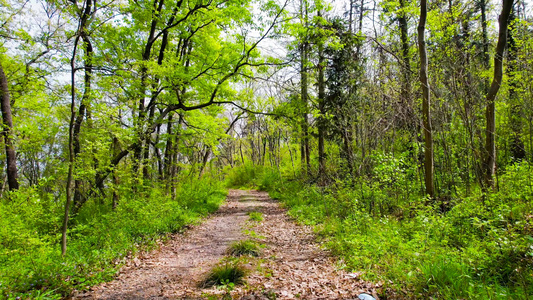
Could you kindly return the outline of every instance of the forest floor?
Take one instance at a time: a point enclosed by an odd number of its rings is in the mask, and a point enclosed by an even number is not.
[[[343,264],[334,258],[317,243],[311,227],[296,224],[286,213],[277,201],[271,199],[266,192],[235,190],[230,190],[225,204],[215,213],[198,225],[192,227],[183,234],[176,234],[154,251],[133,259],[121,269],[115,280],[93,287],[88,291],[75,293],[72,299],[215,299],[230,296],[235,299],[355,299],[362,293],[372,294],[377,300],[376,290],[378,286],[358,279],[358,273],[348,273],[337,267]],[[259,256],[243,260],[249,272],[245,279],[246,284],[229,288],[203,288],[200,284],[212,268],[226,257],[231,243],[244,239],[255,239],[264,245]],[[250,221],[248,213],[256,211],[262,213],[263,221]]]

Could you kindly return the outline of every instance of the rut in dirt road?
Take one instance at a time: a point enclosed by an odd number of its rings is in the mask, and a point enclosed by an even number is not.
[[[121,270],[120,274],[114,281],[94,287],[88,292],[77,295],[73,299],[193,299],[220,298],[225,294],[235,299],[357,299],[358,294],[365,292],[376,295],[374,286],[349,276],[345,272],[336,270],[334,259],[316,243],[311,228],[297,225],[291,220],[277,202],[268,197],[268,193],[255,191],[230,190],[225,204],[215,213],[201,224],[190,229],[184,234],[176,234],[158,250],[132,262]],[[265,246],[260,256],[245,263],[250,271],[244,286],[237,286],[230,292],[226,290],[214,288],[200,288],[198,283],[203,280],[210,269],[224,258],[231,243],[239,240],[251,238],[243,234],[244,230],[252,231]],[[248,213],[253,211],[261,212],[264,218],[262,222],[248,222]]]

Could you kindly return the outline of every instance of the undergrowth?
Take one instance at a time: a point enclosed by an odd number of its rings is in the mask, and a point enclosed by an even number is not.
[[[248,274],[248,270],[244,267],[240,260],[236,259],[226,258],[224,260],[213,267],[207,275],[205,279],[199,285],[204,288],[206,287],[227,285],[229,284],[238,285],[245,283],[244,277]]]
[[[261,245],[256,242],[257,241],[251,240],[241,240],[231,244],[228,250],[228,254],[234,256],[240,256],[247,255],[256,257],[259,256],[260,252]]]
[[[426,299],[430,298],[449,299],[530,299],[533,294],[533,225],[532,203],[533,192],[528,164],[517,164],[509,168],[499,178],[499,191],[482,196],[480,191],[448,200],[431,200],[421,196],[413,186],[415,170],[388,165],[395,162],[391,160],[382,160],[377,163],[372,177],[333,182],[324,188],[298,180],[280,180],[278,170],[262,169],[252,181],[269,191],[272,198],[279,199],[289,208],[289,214],[301,222],[313,226],[320,237],[331,251],[341,258],[342,267],[351,270],[362,271],[364,279],[384,283],[383,296],[387,298],[386,291],[391,289],[410,298]]]
[[[225,191],[213,180],[206,179],[195,183],[184,183],[178,188],[177,197],[173,200],[158,188],[147,189],[142,192],[123,194],[119,204],[115,210],[111,210],[111,204],[105,205],[96,201],[87,202],[78,215],[74,217],[69,227],[67,256],[62,257],[60,251],[60,227],[64,204],[50,195],[40,195],[32,189],[24,190],[11,194],[11,200],[0,202],[0,263],[0,299],[58,299],[66,296],[74,289],[81,290],[112,278],[126,258],[133,255],[142,249],[146,250],[156,246],[158,241],[165,238],[168,233],[179,232],[186,225],[217,209],[225,197]]]
[[[251,212],[247,215],[249,215],[249,220],[254,221],[259,221],[257,222],[263,221],[263,214],[261,212],[257,212],[253,211],[255,212]]]

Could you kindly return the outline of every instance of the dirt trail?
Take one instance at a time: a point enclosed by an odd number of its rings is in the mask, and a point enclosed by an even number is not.
[[[176,234],[158,250],[132,262],[122,270],[114,281],[99,285],[84,293],[75,295],[73,299],[206,299],[208,295],[219,296],[226,292],[216,288],[202,289],[197,285],[209,270],[224,257],[231,242],[251,237],[244,235],[244,230],[254,231],[265,246],[260,257],[248,263],[253,271],[247,278],[245,286],[237,287],[231,292],[233,299],[357,299],[357,295],[363,292],[375,293],[374,286],[358,280],[353,274],[347,274],[336,269],[334,259],[314,242],[314,237],[310,228],[297,225],[290,219],[276,201],[270,199],[266,193],[255,191],[230,190],[226,203],[215,213],[201,224],[190,229],[184,234]],[[250,222],[247,214],[252,211],[263,212],[263,222]]]

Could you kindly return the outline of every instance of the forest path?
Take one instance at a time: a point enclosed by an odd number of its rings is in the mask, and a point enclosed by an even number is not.
[[[246,278],[246,285],[236,287],[231,293],[233,299],[357,299],[357,295],[363,292],[375,294],[375,286],[357,279],[355,274],[349,274],[335,268],[336,261],[315,242],[315,238],[310,227],[295,224],[275,200],[270,199],[267,192],[235,190],[230,190],[225,204],[215,213],[201,224],[190,229],[183,234],[176,234],[158,250],[136,259],[122,269],[116,280],[93,287],[90,291],[76,295],[72,299],[206,299],[219,298],[227,292],[223,289],[209,288],[200,288],[199,284],[213,266],[220,262],[226,254],[230,244],[234,241],[251,238],[243,233],[247,230],[266,246],[258,258],[251,259],[246,263],[251,272]],[[248,212],[257,211],[263,214],[263,222],[249,221]]]

